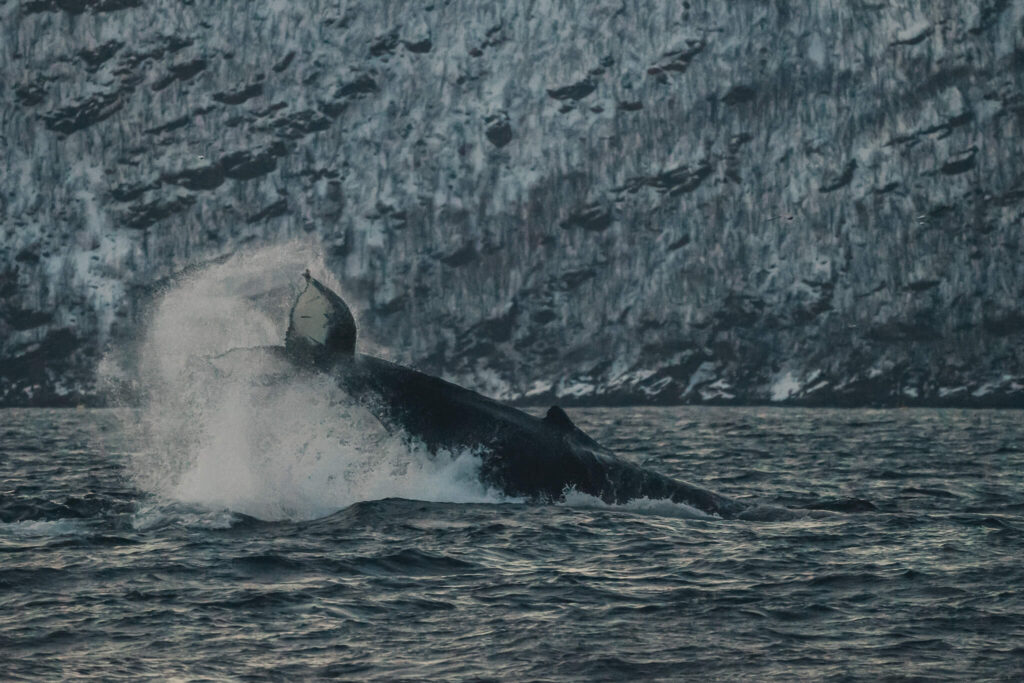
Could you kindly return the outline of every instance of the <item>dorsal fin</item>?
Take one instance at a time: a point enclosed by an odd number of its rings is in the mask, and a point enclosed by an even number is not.
[[[563,430],[570,431],[577,429],[575,425],[562,408],[556,405],[549,408],[544,419],[544,421],[552,426]]]
[[[600,445],[575,425],[563,409],[557,405],[549,408],[543,420],[543,422],[567,435],[579,440],[584,444],[593,448],[602,449]]]
[[[356,338],[356,325],[350,310],[340,297],[309,274],[307,269],[302,276],[306,279],[306,285],[293,304],[289,317],[289,324],[285,339],[286,352],[295,360],[319,365],[330,362],[338,356],[354,354]]]

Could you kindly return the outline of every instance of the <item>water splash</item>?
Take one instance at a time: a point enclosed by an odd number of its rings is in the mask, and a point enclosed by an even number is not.
[[[310,519],[323,516],[357,502],[399,496],[437,502],[492,502],[500,499],[479,481],[479,458],[472,452],[430,454],[400,434],[388,433],[370,412],[358,405],[327,376],[296,372],[273,354],[253,348],[282,344],[287,311],[302,282],[298,275],[307,267],[338,291],[337,283],[330,282],[321,256],[312,248],[293,244],[252,251],[195,273],[173,285],[155,305],[141,351],[140,373],[147,398],[139,419],[149,448],[132,458],[131,473],[136,485],[161,499],[242,513],[265,520]]]

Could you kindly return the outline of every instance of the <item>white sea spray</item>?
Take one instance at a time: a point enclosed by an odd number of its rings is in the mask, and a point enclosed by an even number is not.
[[[297,372],[270,353],[255,348],[282,344],[286,311],[301,282],[300,273],[309,266],[319,277],[326,272],[317,252],[308,246],[290,244],[242,254],[200,271],[175,284],[156,302],[141,351],[141,371],[146,398],[138,426],[146,432],[146,448],[133,457],[130,474],[137,485],[161,499],[244,513],[262,519],[308,519],[326,515],[359,501],[396,497],[442,502],[486,502],[500,500],[480,482],[478,454],[470,450],[432,454],[400,433],[391,433],[352,397],[343,394],[329,375]]]

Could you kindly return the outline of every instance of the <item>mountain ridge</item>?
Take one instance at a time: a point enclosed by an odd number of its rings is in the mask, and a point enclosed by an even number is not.
[[[8,159],[0,172],[0,405],[100,401],[95,369],[107,350],[132,344],[154,285],[191,265],[291,239],[316,239],[367,330],[398,360],[506,400],[560,402],[1020,405],[1024,381],[1024,273],[1020,227],[1024,218],[1024,170],[1016,146],[1024,119],[1024,1],[909,2],[896,9],[869,2],[712,2],[427,3],[196,4],[166,0],[2,2],[0,133]]]

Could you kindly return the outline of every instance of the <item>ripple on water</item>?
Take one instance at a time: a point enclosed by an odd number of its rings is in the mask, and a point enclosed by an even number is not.
[[[237,510],[184,503],[132,487],[125,453],[143,448],[110,411],[13,411],[0,434],[0,640],[11,657],[5,675],[15,677],[308,678],[691,679],[1012,679],[1022,672],[1024,513],[1024,426],[1008,411],[828,411],[757,409],[646,408],[573,410],[573,420],[599,440],[625,442],[648,466],[752,503],[750,518],[729,521],[692,517],[665,505],[609,506],[584,499],[550,507],[480,501],[367,500],[307,521],[262,521]],[[820,501],[868,500],[880,511],[861,513],[794,509]],[[260,491],[275,492],[274,482],[261,482]]]

